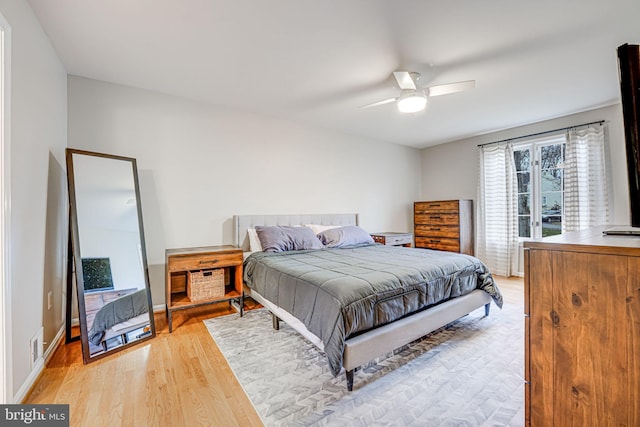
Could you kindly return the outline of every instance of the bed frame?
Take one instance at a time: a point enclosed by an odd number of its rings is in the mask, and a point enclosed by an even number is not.
[[[150,324],[149,313],[146,312],[120,323],[114,325],[105,331],[105,335],[102,338],[100,344],[96,345],[90,343],[90,350],[92,357],[96,354],[110,350],[108,347],[108,341],[116,337],[120,337],[122,345],[129,342],[127,334],[138,329],[141,329]],[[150,332],[141,332],[141,336],[147,336]]]
[[[469,294],[453,299],[346,340],[343,359],[348,391],[352,391],[355,371],[360,367],[373,360],[426,335],[460,318],[481,307],[485,306],[485,315],[489,315],[491,299],[489,294],[480,290],[474,290]],[[358,225],[358,214],[322,214],[318,215],[234,215],[234,243],[245,251],[249,251],[247,229],[260,225],[297,225],[310,224],[333,225]],[[278,322],[281,318],[295,330],[303,335],[321,350],[323,350],[322,341],[307,329],[303,323],[256,292],[245,287],[245,292],[271,312],[274,320],[274,328],[278,328]]]

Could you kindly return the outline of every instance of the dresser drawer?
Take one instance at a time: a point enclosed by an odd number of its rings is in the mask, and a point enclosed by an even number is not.
[[[460,221],[458,213],[431,213],[429,214],[414,214],[414,224],[417,226],[421,224],[436,225],[459,225]]]
[[[103,300],[104,304],[126,295],[133,293],[137,291],[138,290],[134,288],[132,289],[127,289],[109,292],[104,294],[103,296]]]
[[[126,295],[136,292],[139,289],[133,288],[127,288],[129,289],[111,290],[107,291],[89,292],[85,292],[85,309],[88,311],[97,310],[109,302]]]
[[[386,236],[385,240],[385,244],[388,245],[397,245],[412,244],[413,239],[411,234],[407,234],[409,235],[391,236]]]
[[[242,265],[243,260],[243,256],[241,251],[231,253],[218,253],[191,255],[177,256],[172,257],[168,267],[169,272],[180,271],[186,271]]]
[[[440,238],[416,237],[415,247],[455,252],[460,252],[460,243],[458,239]]]
[[[385,233],[372,233],[371,236],[375,242],[380,244],[394,246],[405,246],[410,247],[413,242],[413,233],[405,233],[387,232]]]
[[[451,225],[415,225],[415,231],[416,237],[441,237],[458,239],[459,237],[460,229],[458,225],[453,226]]]
[[[85,293],[84,301],[85,305],[85,312],[95,312],[99,310],[104,304],[104,300],[101,294],[95,294],[93,295],[89,293]]]
[[[424,202],[414,202],[414,211],[416,214],[421,213],[440,213],[444,212],[451,213],[459,213],[459,201],[455,200],[450,201],[446,201]]]

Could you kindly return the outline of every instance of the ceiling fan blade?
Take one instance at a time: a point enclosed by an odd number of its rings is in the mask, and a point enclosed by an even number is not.
[[[413,90],[417,89],[414,81],[410,73],[405,71],[394,71],[393,74],[397,82],[400,89],[405,90],[409,89]]]
[[[475,80],[467,80],[469,81],[464,81],[452,83],[433,86],[427,88],[428,94],[429,97],[449,94],[463,91],[475,88]]]
[[[397,100],[397,98],[389,98],[391,99],[387,99],[373,103],[361,106],[360,108],[367,108],[382,105],[393,102]]]

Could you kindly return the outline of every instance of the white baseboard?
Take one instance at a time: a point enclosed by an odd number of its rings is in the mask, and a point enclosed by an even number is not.
[[[44,365],[45,366],[43,357],[40,357],[35,363],[33,368],[26,380],[17,392],[13,397],[13,402],[21,403],[27,395],[44,369]]]
[[[35,362],[34,366],[26,380],[14,396],[13,398],[13,402],[21,403],[24,400],[28,393],[35,384],[42,372],[60,343],[61,343],[65,333],[65,325],[63,324],[43,355]]]
[[[43,358],[44,356],[45,365],[47,364],[60,343],[65,335],[65,325],[63,324],[47,349],[44,353]]]

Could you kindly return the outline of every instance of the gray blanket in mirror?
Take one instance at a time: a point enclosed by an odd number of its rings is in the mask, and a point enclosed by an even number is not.
[[[92,326],[88,334],[90,342],[95,345],[99,345],[106,331],[113,326],[144,313],[148,312],[148,302],[146,289],[142,289],[133,293],[121,297],[107,303],[97,312]]]

